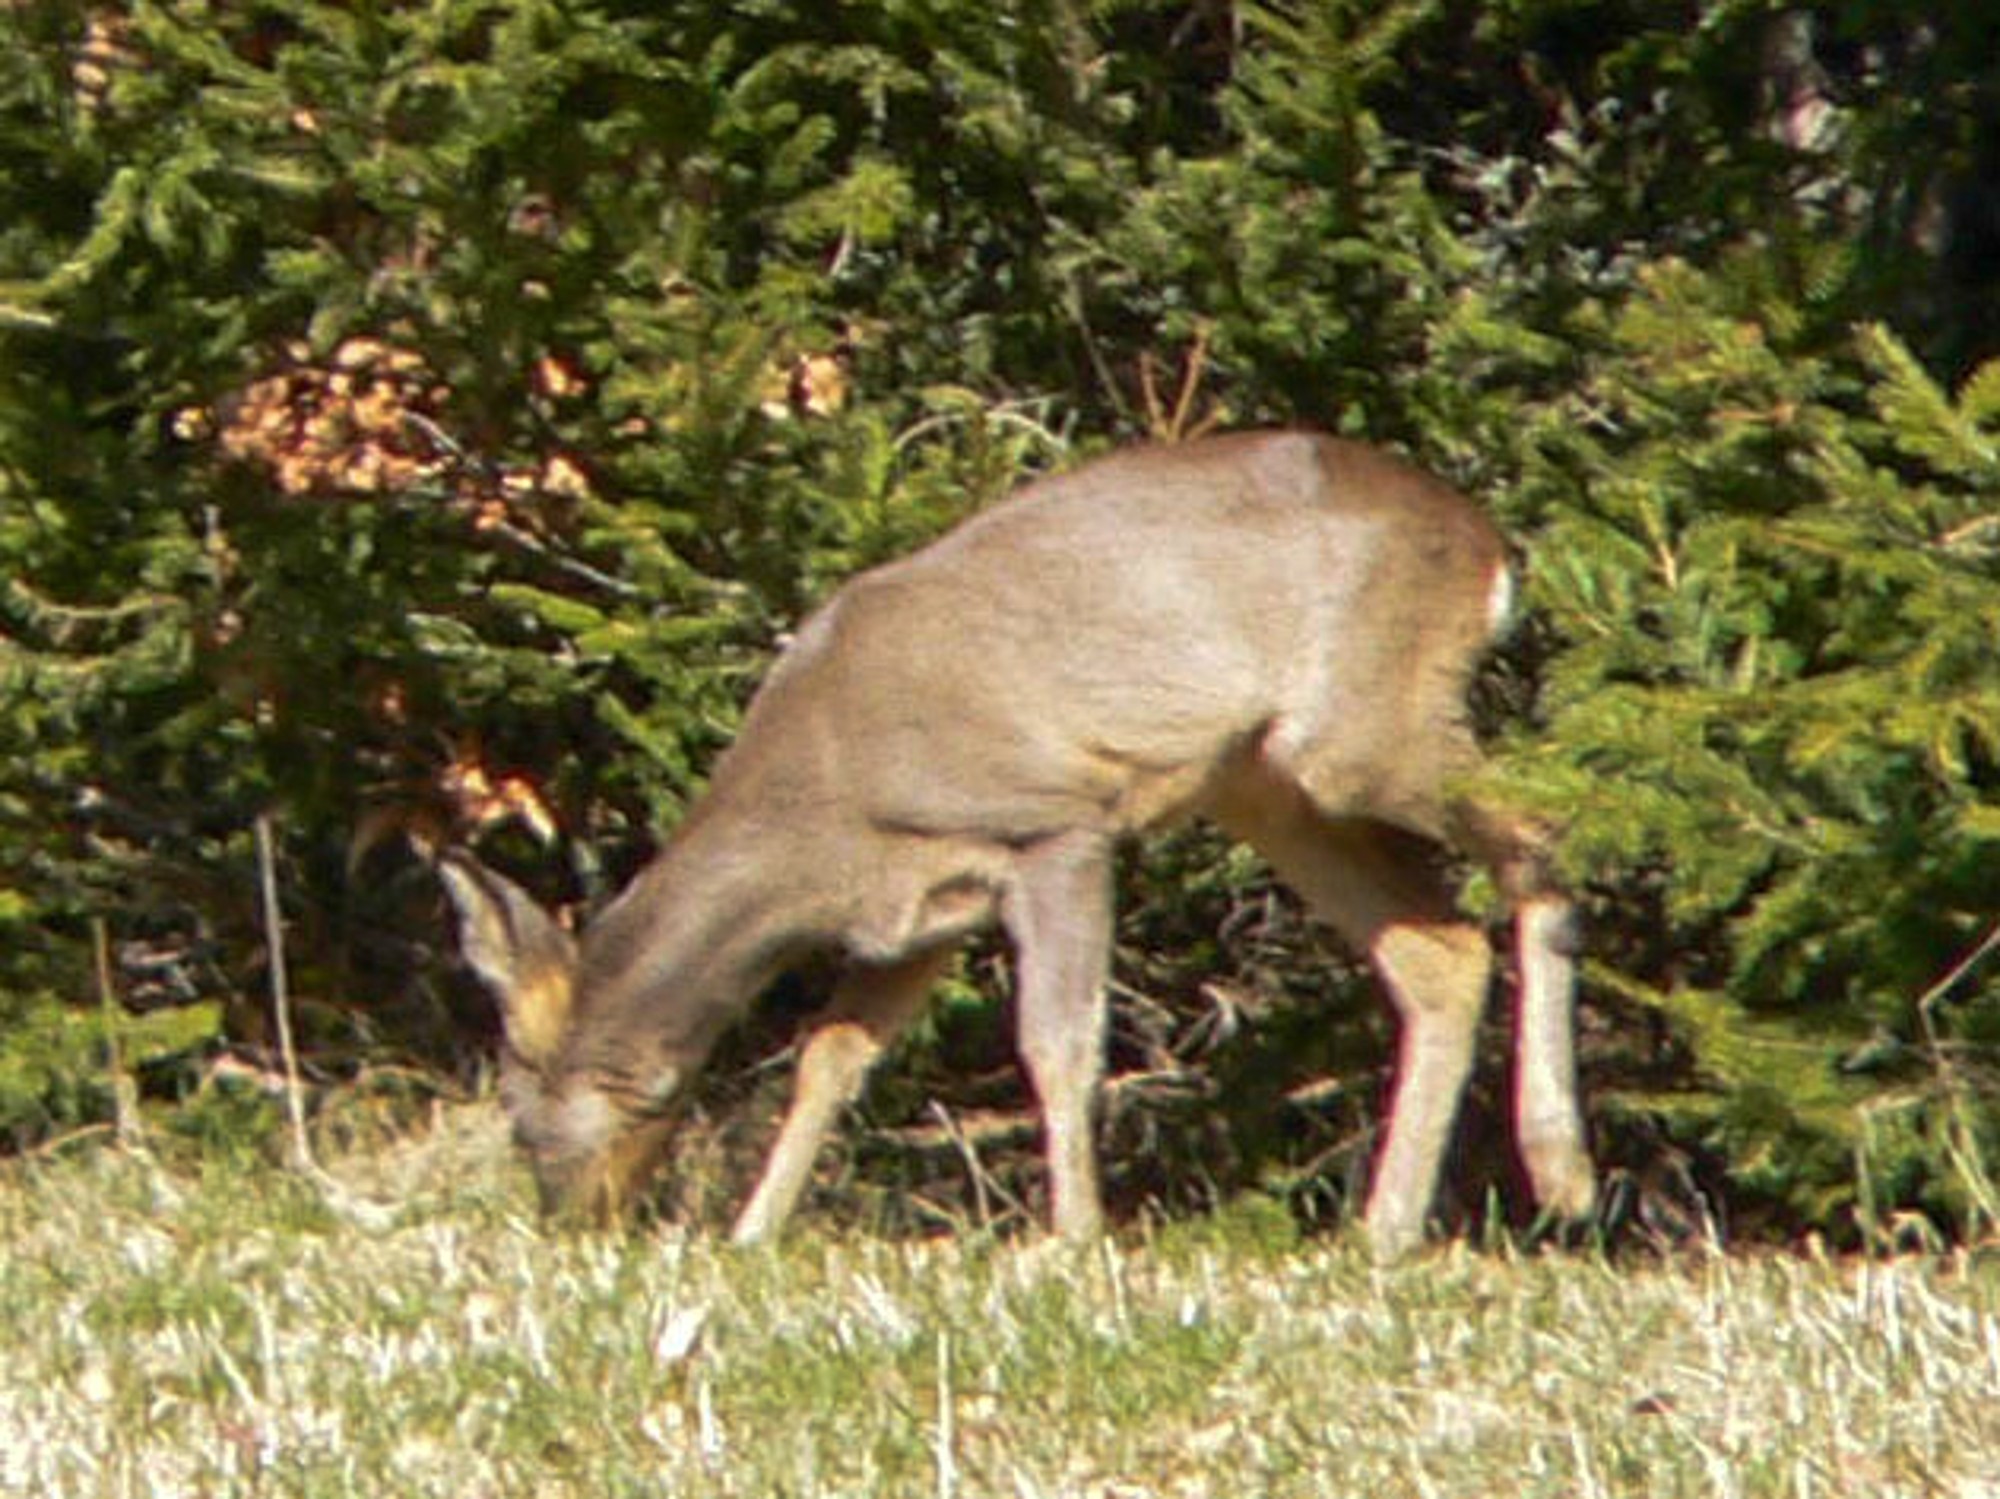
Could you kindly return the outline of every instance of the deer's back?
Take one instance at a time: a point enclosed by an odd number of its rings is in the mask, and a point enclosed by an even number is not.
[[[1450,708],[1485,637],[1505,551],[1489,521],[1452,490],[1403,463],[1359,446],[1304,434],[1278,432],[1127,451],[1027,487],[919,552],[854,579],[804,627],[754,703],[736,759],[769,752],[864,797],[874,822],[919,831],[978,831],[1014,839],[1094,820],[1131,827],[1184,808],[1213,769],[1264,733],[1325,734],[1345,716],[1386,735],[1397,713],[1356,712],[1389,691],[1419,718]]]

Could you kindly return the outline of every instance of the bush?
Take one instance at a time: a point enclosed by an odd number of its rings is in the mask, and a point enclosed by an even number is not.
[[[1987,929],[1991,440],[1993,271],[1980,267],[1986,21],[1974,6],[1726,7],[1689,29],[1684,7],[1628,3],[1180,6],[1137,0],[1066,9],[936,3],[797,8],[484,0],[348,8],[20,1],[0,26],[0,896],[17,918],[0,985],[26,1016],[0,1054],[71,1115],[92,1109],[90,1045],[55,1046],[66,1008],[95,1011],[89,923],[109,920],[134,1008],[208,1005],[232,1045],[263,1043],[267,978],[249,827],[276,814],[303,1029],[322,1070],[396,1056],[461,1066],[488,1012],[448,971],[436,894],[408,843],[473,838],[553,900],[589,905],[615,888],[678,817],[773,649],[840,577],[929,536],[1034,470],[1138,433],[1299,420],[1403,448],[1492,502],[1530,551],[1536,616],[1498,675],[1504,787],[1571,823],[1570,865],[1598,913],[1586,1031],[1610,1155],[1641,1170],[1664,1147],[1727,1162],[1740,1202],[1846,1234],[1914,1208],[1961,1232],[1985,1226],[1991,1002],[1981,967],[1918,1003]],[[1174,1195],[1188,1179],[1141,1159],[1229,1162],[1230,1183],[1360,1151],[1368,1089],[1319,1114],[1241,1117],[1236,1082],[1289,1054],[1293,1090],[1382,1046],[1379,1018],[1328,1031],[1315,1004],[1267,1018],[1275,1055],[1207,1051],[1216,973],[1261,995],[1324,989],[1328,957],[1293,926],[1225,920],[1269,905],[1257,871],[1197,840],[1132,866],[1123,966],[1126,1002],[1117,1060],[1143,1073],[1159,1047],[1215,1081],[1224,1109],[1129,1089],[1134,1190]]]

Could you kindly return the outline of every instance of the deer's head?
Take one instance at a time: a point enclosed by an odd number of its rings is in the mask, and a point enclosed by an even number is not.
[[[505,1036],[500,1091],[516,1143],[531,1165],[545,1213],[605,1223],[620,1214],[664,1149],[673,1126],[668,1103],[679,1080],[675,1073],[654,1071],[639,1091],[620,1085],[627,1075],[614,1058],[605,1066],[578,1054],[574,1043],[580,1003],[579,953],[575,938],[524,891],[459,850],[444,854],[437,866],[458,915],[461,950],[466,962],[500,1001]]]

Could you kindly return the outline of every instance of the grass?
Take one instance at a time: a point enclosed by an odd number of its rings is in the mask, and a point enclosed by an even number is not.
[[[781,1249],[746,1253],[669,1227],[645,1236],[545,1235],[488,1112],[473,1108],[420,1139],[336,1164],[341,1181],[391,1208],[354,1217],[304,1181],[262,1165],[176,1164],[111,1151],[16,1167],[0,1180],[0,1492],[43,1495],[651,1495],[1062,1496],[1239,1495],[2000,1495],[2000,1264],[1974,1256],[1847,1263],[1706,1254],[1668,1262],[1441,1246],[1414,1264],[1380,1271],[1348,1240],[1299,1240],[1279,1215],[1256,1207],[1121,1237],[1087,1254],[1039,1242],[885,1242],[807,1219]]]

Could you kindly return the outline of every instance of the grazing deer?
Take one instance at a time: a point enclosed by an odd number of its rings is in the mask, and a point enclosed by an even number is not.
[[[549,1209],[615,1213],[670,1136],[676,1096],[722,1034],[779,971],[809,951],[837,951],[847,967],[797,1062],[796,1096],[734,1238],[756,1241],[776,1232],[803,1191],[823,1137],[896,1033],[918,1012],[957,940],[997,919],[1016,953],[1019,1047],[1044,1114],[1054,1228],[1068,1239],[1097,1235],[1103,1222],[1091,1122],[1102,1067],[1114,841],[1131,832],[1198,814],[1259,849],[1320,917],[1371,960],[1401,1020],[1399,1078],[1365,1216],[1374,1251],[1387,1259],[1419,1242],[1471,1058],[1492,964],[1485,932],[1459,918],[1437,865],[1441,845],[1482,860],[1516,906],[1521,978],[1517,1038],[1517,1140],[1539,1201],[1565,1216],[1588,1212],[1594,1189],[1574,1088],[1570,909],[1549,875],[1538,831],[1470,800],[1461,782],[1478,761],[1463,698],[1477,661],[1508,613],[1512,582],[1500,536],[1483,516],[1438,480],[1368,448],[1308,434],[1267,432],[1129,450],[1029,487],[917,553],[853,579],[803,627],[750,706],[740,736],[665,849],[576,941],[519,890],[459,852],[441,862],[467,961],[503,1001],[506,1105]]]

